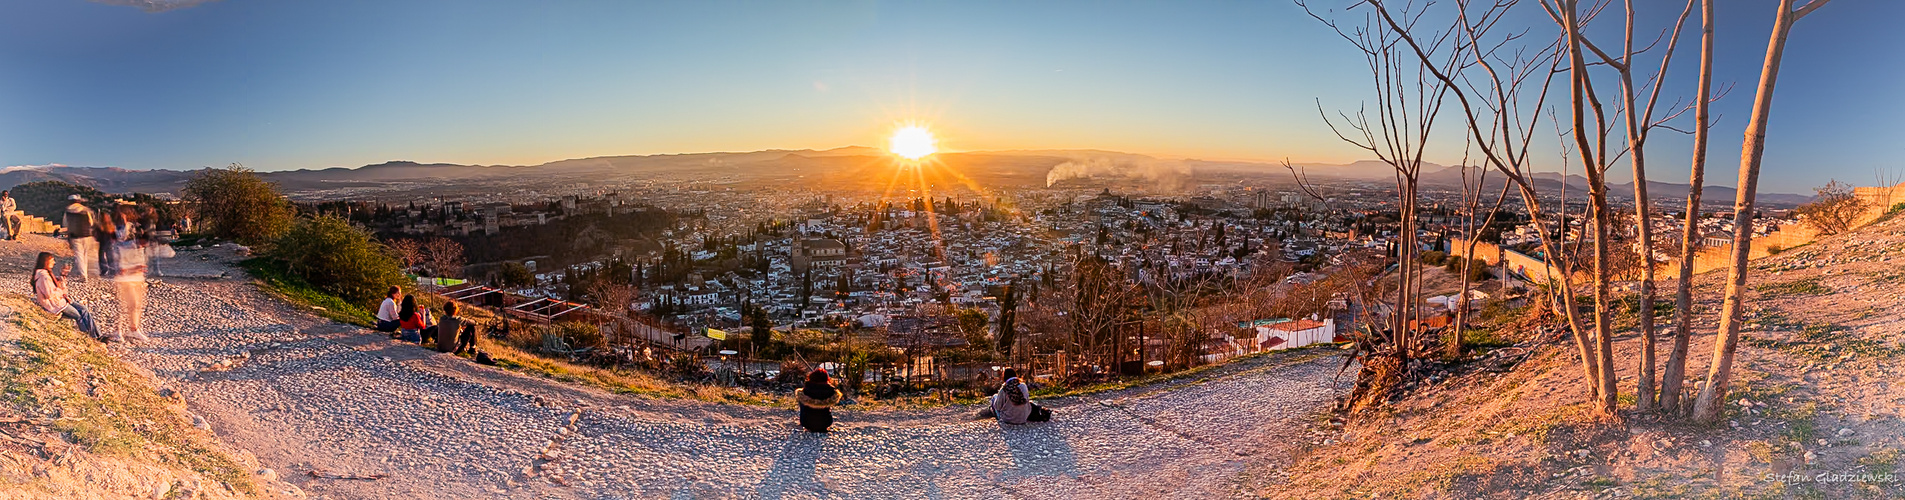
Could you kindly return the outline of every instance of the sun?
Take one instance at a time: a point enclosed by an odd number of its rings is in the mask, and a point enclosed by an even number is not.
[[[908,125],[896,130],[889,140],[889,150],[896,155],[912,160],[917,160],[937,152],[936,140],[930,131],[921,126],[915,125]]]

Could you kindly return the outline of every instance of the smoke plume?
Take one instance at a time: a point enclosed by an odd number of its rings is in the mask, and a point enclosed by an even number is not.
[[[1083,179],[1142,180],[1159,191],[1177,191],[1183,189],[1191,174],[1191,168],[1183,162],[1140,157],[1113,158],[1100,156],[1073,159],[1055,166],[1047,174],[1047,187],[1066,180]]]

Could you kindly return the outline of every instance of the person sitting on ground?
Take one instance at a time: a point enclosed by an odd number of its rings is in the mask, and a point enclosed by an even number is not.
[[[799,410],[799,421],[801,426],[811,432],[827,432],[833,421],[831,407],[841,401],[843,395],[834,386],[827,372],[823,369],[816,369],[808,375],[806,384],[796,393],[796,399]]]
[[[476,338],[479,325],[478,323],[465,319],[459,333],[456,335],[456,342],[451,353],[460,355],[466,351],[474,353],[476,350]]]
[[[400,287],[394,285],[389,287],[385,300],[381,304],[376,314],[377,323],[375,329],[382,332],[391,333],[397,332],[399,325],[399,301],[403,298]]]
[[[4,222],[6,229],[6,240],[19,240],[21,231],[20,215],[15,199],[11,197],[9,190],[0,190],[0,222]]]
[[[458,315],[459,307],[454,301],[444,304],[444,315],[437,324],[436,328],[439,333],[434,340],[435,348],[438,352],[449,353],[457,350],[459,334],[469,322]]]
[[[998,391],[992,398],[990,406],[995,417],[1002,423],[1018,425],[1034,422],[1049,421],[1053,412],[1041,407],[1031,400],[1029,387],[1019,378],[1015,369],[1007,368],[1004,372],[1004,382]]]
[[[85,307],[68,301],[66,289],[64,285],[65,278],[71,267],[62,263],[56,275],[52,268],[55,258],[54,254],[47,252],[40,252],[36,260],[36,267],[32,280],[35,303],[50,313],[74,319],[78,330],[90,336],[98,337],[98,332],[91,314]]]
[[[400,339],[406,342],[423,343],[423,334],[424,330],[433,326],[433,322],[427,309],[418,306],[414,295],[404,296],[400,307],[399,322]]]

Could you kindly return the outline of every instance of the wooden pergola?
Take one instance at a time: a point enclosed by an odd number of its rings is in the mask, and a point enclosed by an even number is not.
[[[553,322],[557,317],[574,312],[587,309],[589,305],[546,298],[537,298],[530,301],[508,307],[508,311],[542,322]]]
[[[463,302],[476,303],[478,298],[487,299],[489,295],[503,293],[501,290],[485,286],[470,284],[465,284],[439,290],[437,294],[447,299]]]

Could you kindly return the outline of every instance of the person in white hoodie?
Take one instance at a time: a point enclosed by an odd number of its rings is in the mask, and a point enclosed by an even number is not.
[[[1041,407],[1031,400],[1029,387],[1019,378],[1015,369],[1007,368],[1004,372],[1005,381],[992,399],[990,406],[993,414],[1001,423],[1019,425],[1031,422],[1045,422],[1051,419],[1052,411]]]
[[[393,333],[398,331],[400,318],[399,311],[399,302],[402,298],[400,287],[393,285],[388,288],[385,300],[380,305],[376,315],[376,330],[387,333]]]

